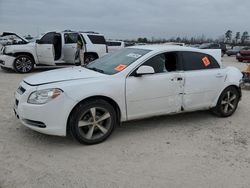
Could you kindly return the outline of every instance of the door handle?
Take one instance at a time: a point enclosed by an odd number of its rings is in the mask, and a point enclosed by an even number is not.
[[[178,77],[177,80],[178,81],[182,81],[184,79],[182,77]]]
[[[174,80],[178,81],[182,81],[184,79],[182,77],[178,77],[176,78],[172,78],[171,81],[176,81]]]
[[[219,73],[215,75],[217,76],[215,77],[220,78],[224,76],[224,75],[220,73]]]

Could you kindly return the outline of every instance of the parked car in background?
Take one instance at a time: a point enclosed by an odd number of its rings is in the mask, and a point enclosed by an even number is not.
[[[27,44],[29,41],[15,33],[9,32],[3,32],[3,33],[0,37],[0,43],[2,46],[9,45],[14,45],[12,44],[18,45],[23,44]]]
[[[190,44],[189,47],[198,48],[200,47],[200,44]]]
[[[237,53],[236,58],[239,62],[248,61],[250,61],[250,47],[246,47],[242,49],[242,51],[241,49],[239,53]]]
[[[16,72],[23,73],[27,73],[32,71],[35,66],[42,65],[49,65],[53,66],[65,64],[74,64],[75,62],[76,44],[78,39],[82,40],[84,44],[86,44],[85,48],[86,50],[84,56],[87,63],[92,61],[108,53],[107,49],[106,42],[104,35],[98,33],[92,32],[78,32],[67,30],[62,32],[49,32],[45,34],[39,39],[34,42],[28,42],[26,39],[25,42],[19,44],[7,45],[2,49],[0,57],[0,65],[3,69],[8,68],[14,69]]]
[[[221,49],[221,56],[223,57],[227,50],[226,45],[222,43],[205,43],[199,46],[200,49]]]
[[[240,82],[242,78],[242,74],[237,68],[233,67],[222,68],[221,61],[221,55],[219,50],[203,50],[173,45],[144,45],[146,46],[129,47],[109,54],[89,64],[85,67],[73,67],[36,74],[23,80],[15,94],[15,104],[14,111],[20,122],[29,128],[42,133],[53,135],[64,136],[70,134],[81,143],[88,144],[95,144],[103,141],[109,137],[117,125],[121,122],[168,114],[179,113],[201,110],[210,110],[219,116],[224,117],[231,116],[235,111],[241,98]]]
[[[107,40],[106,45],[107,43],[108,49],[109,54],[111,52],[112,52],[125,48],[125,42],[123,41]]]
[[[181,43],[173,42],[165,42],[167,43],[163,43],[167,45],[172,45],[185,46],[185,43]]]
[[[241,50],[245,47],[238,46],[234,46],[233,48],[232,46],[232,49],[227,50],[226,54],[229,55],[227,56],[237,55],[238,52],[239,54],[240,50]]]

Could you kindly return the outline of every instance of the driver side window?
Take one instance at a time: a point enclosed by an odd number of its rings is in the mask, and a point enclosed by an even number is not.
[[[178,58],[178,53],[176,52],[169,52],[167,53],[163,53],[155,56],[148,60],[144,63],[142,65],[150,66],[154,69],[155,73],[159,73],[170,72],[181,70],[180,63],[179,65]]]
[[[53,32],[51,32],[46,34],[40,39],[42,40],[40,40],[42,44],[53,44],[55,33]]]

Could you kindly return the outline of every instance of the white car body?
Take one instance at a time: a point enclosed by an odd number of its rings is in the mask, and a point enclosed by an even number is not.
[[[119,50],[125,48],[125,42],[123,41],[109,40],[107,41],[108,51],[109,53]]]
[[[31,42],[26,44],[10,45],[5,46],[2,50],[0,56],[0,66],[2,67],[14,69],[14,62],[18,55],[27,55],[32,58],[33,62],[36,66],[42,65],[46,65],[53,66],[65,64],[75,64],[75,56],[77,49],[76,39],[79,34],[82,40],[84,40],[85,46],[85,57],[89,55],[94,56],[92,57],[98,58],[103,56],[107,54],[107,48],[105,39],[103,35],[98,33],[90,32],[82,32],[65,31],[61,32],[49,32],[43,35],[40,41],[47,37],[45,36],[53,35],[53,41],[57,36],[57,43],[52,45],[52,39],[41,43],[35,42]],[[102,37],[102,42],[97,41],[94,44],[90,39],[91,36],[98,37]],[[70,35],[76,35],[72,37],[74,41],[66,42],[66,36]]]
[[[82,101],[94,97],[102,97],[107,98],[115,102],[120,110],[120,122],[168,114],[185,112],[208,109],[215,107],[219,97],[223,90],[229,86],[239,87],[242,76],[239,70],[233,67],[221,68],[220,50],[203,50],[192,48],[176,46],[156,45],[151,46],[143,46],[131,47],[127,49],[141,49],[150,50],[147,54],[141,57],[131,64],[125,69],[113,75],[108,75],[97,72],[81,67],[73,67],[36,74],[26,78],[21,82],[20,87],[15,94],[16,102],[15,107],[15,111],[20,120],[25,126],[42,133],[53,135],[65,136],[67,132],[67,124],[70,113],[75,106]],[[220,66],[219,68],[209,70],[179,71],[146,75],[141,77],[129,76],[132,72],[146,61],[158,54],[166,52],[190,52],[205,53],[215,58]],[[27,103],[28,99],[32,92],[52,88],[60,88],[63,92],[61,95],[48,103],[39,105]],[[41,121],[46,127],[39,127]]]

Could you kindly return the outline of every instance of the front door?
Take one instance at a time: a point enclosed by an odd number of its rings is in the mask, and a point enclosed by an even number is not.
[[[38,59],[39,64],[54,65],[55,65],[54,61],[55,53],[53,42],[54,41],[55,33],[53,32],[52,32],[45,34],[36,44],[36,52]]]
[[[165,65],[170,62],[166,61],[166,54],[160,54],[146,61],[143,65],[151,66],[155,69],[155,74],[136,77],[133,73],[127,78],[126,83],[126,94],[127,110],[127,114],[128,120],[136,119],[150,116],[154,116],[177,112],[181,111],[182,99],[183,86],[184,82],[183,73],[173,69],[171,70],[167,70]]]

